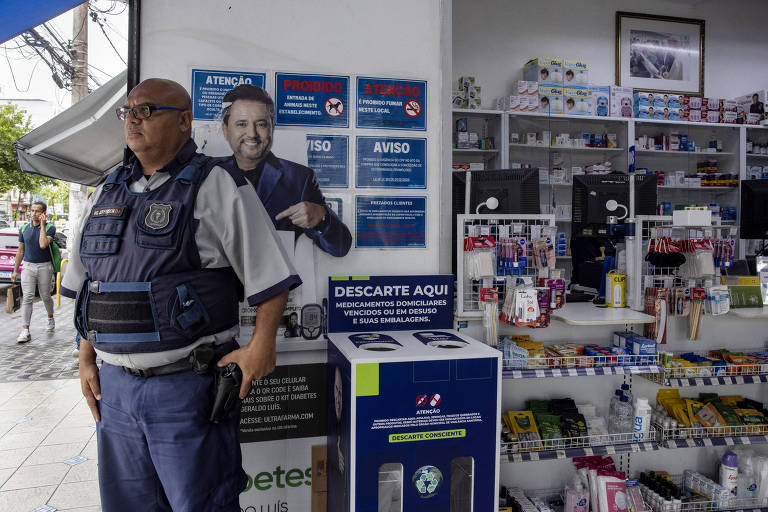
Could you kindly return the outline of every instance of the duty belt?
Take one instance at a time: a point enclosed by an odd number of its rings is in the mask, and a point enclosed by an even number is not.
[[[121,366],[122,370],[136,377],[147,378],[193,370],[197,373],[202,375],[212,373],[216,364],[223,356],[237,348],[237,343],[233,341],[216,345],[212,343],[208,344],[200,345],[193,349],[188,356],[172,363],[155,367],[144,369],[140,369]]]

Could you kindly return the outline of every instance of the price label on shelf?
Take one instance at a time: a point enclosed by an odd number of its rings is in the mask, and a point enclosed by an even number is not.
[[[591,376],[595,376],[596,374],[596,373],[594,368],[586,368],[586,375]]]

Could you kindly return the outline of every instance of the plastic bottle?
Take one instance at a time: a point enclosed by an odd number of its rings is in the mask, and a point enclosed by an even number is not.
[[[758,484],[754,468],[753,460],[751,455],[747,454],[746,456],[742,456],[740,460],[741,469],[738,475],[738,498],[752,499],[758,497]]]
[[[573,482],[572,485],[567,487],[566,492],[566,499],[565,512],[587,512],[589,509],[589,492],[584,487],[580,479],[576,477]]]
[[[719,484],[730,492],[731,497],[737,497],[738,479],[738,458],[736,454],[729,450],[724,453],[721,462],[719,477]]]
[[[643,397],[638,397],[635,402],[633,432],[633,442],[643,442],[647,440],[649,432],[649,427],[651,418],[652,410],[647,398]]]
[[[615,432],[615,426],[616,404],[619,400],[619,398],[622,394],[621,389],[616,389],[613,397],[611,397],[609,404],[609,409],[607,419],[607,426],[610,432]]]
[[[626,395],[622,395],[619,401],[616,405],[615,424],[615,433],[625,434],[626,433],[631,433],[633,429],[634,415],[634,411],[632,405]]]
[[[620,389],[622,393],[626,396],[627,396],[629,402],[631,403],[633,398],[632,394],[630,390],[630,386],[627,384],[622,384]]]

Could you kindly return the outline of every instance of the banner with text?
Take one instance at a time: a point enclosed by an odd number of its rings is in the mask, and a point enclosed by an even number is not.
[[[333,276],[329,278],[328,332],[345,332],[387,330],[451,329],[453,325],[453,275],[418,275],[416,276],[369,276],[361,277]]]
[[[426,248],[426,196],[405,196],[401,197],[383,196],[356,196],[355,213],[355,243],[357,248]]]
[[[357,77],[357,97],[356,120],[358,128],[400,129],[407,130],[426,130],[427,122],[427,82],[422,80],[406,80],[390,78]]]
[[[193,117],[195,121],[208,121],[217,120],[222,109],[223,98],[226,93],[240,84],[248,84],[264,88],[266,73],[201,69],[192,69],[192,75],[191,94],[193,106]]]
[[[296,74],[275,72],[275,86],[276,126],[308,126],[349,127],[348,105],[349,101],[349,76],[304,74]]]
[[[406,138],[358,136],[356,140],[356,186],[362,188],[413,188],[422,189],[426,188],[426,174],[427,168],[426,157],[426,138]]]

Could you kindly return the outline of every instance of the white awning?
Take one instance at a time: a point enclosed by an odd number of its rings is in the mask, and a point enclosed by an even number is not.
[[[100,182],[104,176],[122,162],[124,144],[123,123],[115,116],[115,110],[126,102],[127,71],[124,71],[68,109],[16,141],[15,145],[22,171],[86,185],[94,185]]]

